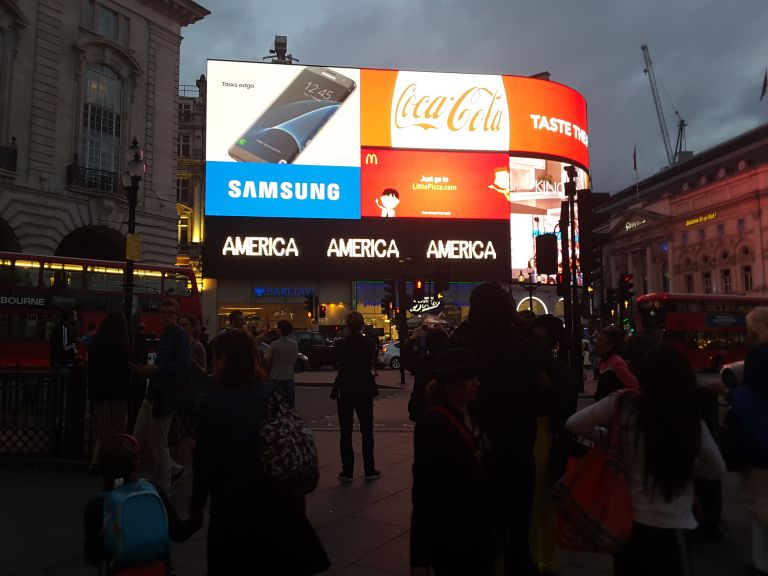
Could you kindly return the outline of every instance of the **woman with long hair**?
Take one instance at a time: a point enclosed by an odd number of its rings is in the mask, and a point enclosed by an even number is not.
[[[622,457],[627,468],[634,515],[634,526],[631,538],[613,560],[615,576],[676,575],[689,574],[690,567],[684,534],[697,526],[692,512],[694,475],[712,479],[719,479],[726,469],[718,448],[699,414],[695,374],[682,354],[669,345],[661,344],[652,348],[645,356],[638,369],[640,392],[629,391],[611,394],[569,418],[565,425],[571,432],[595,438],[605,432],[603,428],[612,424],[616,410],[621,428]]]
[[[207,555],[207,575],[213,576],[243,573],[309,575],[328,569],[330,562],[315,532],[306,517],[304,499],[279,490],[265,473],[260,459],[259,432],[266,415],[266,396],[264,383],[255,378],[255,362],[252,339],[242,332],[234,330],[220,335],[212,341],[214,387],[200,403],[194,462],[193,492],[190,501],[191,518],[197,523],[202,522],[202,512],[210,497]]]
[[[91,412],[94,423],[95,442],[92,459],[89,469],[95,472],[100,444],[103,439],[118,434],[126,432],[128,423],[129,378],[131,350],[126,319],[121,311],[111,311],[105,317],[93,338],[89,347],[88,358],[88,393],[92,408]]]
[[[477,356],[469,350],[454,347],[443,352],[439,359],[429,391],[430,408],[417,422],[414,435],[414,454],[410,556],[411,572],[413,576],[430,574],[430,570],[436,575],[465,575],[490,576],[493,572],[495,545],[488,479],[482,454],[488,448],[480,429],[472,406],[480,386],[477,375],[479,368]]]

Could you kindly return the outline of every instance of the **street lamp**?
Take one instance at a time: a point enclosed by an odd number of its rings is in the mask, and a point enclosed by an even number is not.
[[[533,293],[537,287],[546,282],[546,275],[535,276],[535,270],[532,265],[532,261],[529,259],[527,268],[525,271],[521,270],[518,279],[519,284],[527,289],[529,293],[529,310],[533,313]],[[526,272],[528,277],[526,283],[526,278],[525,274]]]
[[[137,195],[140,182],[145,174],[145,165],[143,161],[143,152],[134,136],[128,153],[133,158],[127,163],[127,167],[122,176],[122,184],[127,194],[128,208],[128,229],[126,237],[126,260],[124,292],[124,311],[130,332],[133,327],[133,301],[134,251],[137,240],[135,236]]]

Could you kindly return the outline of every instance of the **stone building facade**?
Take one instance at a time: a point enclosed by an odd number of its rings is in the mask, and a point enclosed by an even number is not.
[[[124,260],[127,204],[120,177],[130,157],[127,150],[134,135],[144,151],[146,173],[140,185],[137,209],[137,232],[142,238],[142,261],[172,263],[176,261],[178,221],[176,207],[177,103],[181,29],[209,15],[209,11],[189,0],[0,0],[0,248],[34,254],[50,254]]]
[[[177,264],[181,266],[191,266],[195,271],[198,278],[202,278],[201,253],[201,246],[204,236],[205,168],[206,116],[206,77],[202,74],[194,86],[181,86],[178,105],[178,151],[176,181],[176,202],[178,217],[178,249]]]
[[[635,293],[660,292],[763,295],[768,293],[766,262],[768,253],[768,123],[693,156],[689,159],[611,197],[606,207],[611,216],[608,230],[610,239],[603,247],[604,282],[607,287],[617,287],[620,273],[634,274]]]

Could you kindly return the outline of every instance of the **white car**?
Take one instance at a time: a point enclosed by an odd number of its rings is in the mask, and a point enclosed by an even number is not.
[[[396,370],[400,368],[400,341],[394,341],[383,344],[380,349],[378,357],[378,364],[389,367]]]

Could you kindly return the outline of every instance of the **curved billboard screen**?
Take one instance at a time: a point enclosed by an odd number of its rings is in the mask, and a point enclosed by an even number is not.
[[[516,158],[530,158],[571,164],[588,171],[587,107],[583,96],[565,86],[544,80],[523,77],[324,67],[210,60],[208,64],[206,144],[206,230],[221,240],[204,244],[205,275],[227,277],[252,274],[251,266],[232,266],[234,256],[243,265],[242,251],[208,247],[230,238],[255,238],[251,225],[240,231],[250,217],[264,225],[274,218],[286,230],[311,224],[307,220],[325,221],[328,226],[362,229],[378,220],[402,220],[394,229],[403,242],[427,220],[435,221],[424,240],[455,237],[452,232],[466,227],[470,221],[508,232],[520,192]],[[493,260],[485,259],[489,278],[507,279],[512,262],[508,241]],[[380,278],[373,266],[371,274],[360,274],[360,266],[350,266],[351,279]],[[474,276],[480,269],[475,258],[466,259]],[[328,266],[341,272],[342,268],[328,261]],[[418,260],[417,254],[401,256]]]

